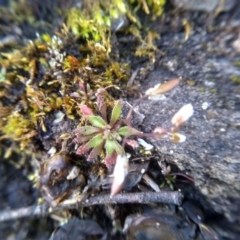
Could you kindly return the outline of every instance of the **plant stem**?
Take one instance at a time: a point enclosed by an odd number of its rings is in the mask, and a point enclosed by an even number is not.
[[[97,205],[115,204],[134,203],[146,204],[153,203],[163,203],[179,205],[182,203],[183,196],[180,191],[164,191],[160,192],[151,192],[129,193],[117,194],[111,198],[109,194],[100,195],[86,199],[82,200],[78,198],[66,201],[55,207],[51,207],[46,204],[39,205],[35,205],[14,210],[6,210],[0,212],[0,222],[11,220],[15,220],[20,218],[38,216],[38,217],[43,216],[49,215],[52,211],[74,209],[82,207]]]

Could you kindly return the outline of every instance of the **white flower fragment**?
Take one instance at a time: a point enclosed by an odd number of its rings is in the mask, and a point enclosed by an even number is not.
[[[150,88],[144,93],[149,96],[154,96],[163,94],[168,92],[174,88],[178,85],[182,78],[181,77],[176,79],[170,80],[162,84],[158,84],[153,87],[154,88]]]
[[[153,95],[154,91],[155,93],[156,91],[160,86],[162,84],[158,84],[156,85],[152,88],[149,88],[145,93],[145,94],[150,96]]]
[[[58,150],[54,147],[51,147],[47,153],[52,157],[57,151]]]
[[[125,178],[128,173],[128,158],[125,154],[124,156],[118,155],[116,161],[115,168],[114,166],[113,179],[114,177],[113,182],[111,188],[111,192],[110,197],[112,197],[121,191],[123,183],[124,183]]]
[[[67,177],[67,180],[72,180],[76,178],[79,174],[79,167],[78,169],[75,165],[70,171]]]
[[[55,113],[55,118],[53,122],[53,125],[55,125],[59,123],[64,119],[65,115],[63,112],[59,111]]]
[[[146,151],[152,150],[153,149],[153,145],[149,144],[144,140],[140,138],[138,138],[138,141],[141,146],[143,146]]]
[[[183,106],[173,117],[171,121],[173,125],[177,127],[181,125],[185,122],[192,116],[194,112],[192,104],[187,104]]]
[[[148,98],[149,100],[158,101],[162,101],[166,100],[166,96],[164,95],[152,95],[154,96],[149,96]]]

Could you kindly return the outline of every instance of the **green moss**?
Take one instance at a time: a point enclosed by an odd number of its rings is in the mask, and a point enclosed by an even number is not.
[[[140,31],[142,25],[137,15],[139,9],[143,9],[145,13],[150,15],[152,20],[154,20],[162,14],[164,9],[165,0],[142,0],[129,0],[131,1],[123,0],[110,0],[107,4],[103,1],[99,0],[100,1],[83,1],[83,10],[76,8],[72,8],[67,15],[67,26],[70,31],[78,38],[87,40],[91,40],[95,42],[100,42],[106,49],[108,53],[111,51],[110,36],[112,25],[113,22],[125,15],[133,23],[127,31],[129,31],[138,38],[141,44],[140,48],[136,52],[137,56],[147,55],[151,52],[156,50],[156,47],[152,44],[152,40],[158,36],[154,33],[149,32],[147,39],[142,39]]]
[[[141,1],[113,0],[106,2],[101,0],[97,1],[89,1],[85,0],[82,9],[75,7],[71,8],[66,14],[66,22],[60,30],[52,37],[48,32],[40,35],[33,41],[28,42],[25,46],[17,46],[11,51],[0,53],[0,63],[4,69],[0,75],[0,94],[9,109],[17,109],[17,113],[9,113],[1,122],[1,130],[5,137],[21,143],[21,149],[31,143],[31,138],[37,136],[39,130],[46,131],[45,121],[51,119],[57,111],[61,111],[68,119],[80,119],[81,115],[78,104],[83,103],[97,111],[96,97],[93,93],[102,88],[107,88],[107,94],[105,98],[107,107],[113,107],[113,95],[121,94],[121,90],[125,89],[131,72],[128,64],[123,62],[111,53],[114,46],[111,41],[111,29],[113,21],[127,16],[131,23],[124,33],[134,35],[138,40],[139,44],[131,54],[140,57],[148,56],[153,61],[158,50],[153,43],[159,35],[142,25],[137,15],[141,8],[154,19],[162,13],[165,1],[155,1],[151,0]],[[19,23],[27,22],[31,24],[35,24],[32,8],[25,9],[29,2],[25,1],[10,2],[14,13],[19,13],[17,17],[10,16],[11,21]],[[89,86],[86,92],[81,86]],[[19,83],[22,91],[17,91]],[[4,110],[6,106],[2,106]]]
[[[35,128],[34,124],[28,119],[23,117],[21,114],[17,113],[11,113],[7,118],[4,125],[1,130],[4,134],[4,138],[12,139],[12,140],[21,142],[20,143],[20,148],[23,149],[30,143],[30,139],[38,133],[34,130]]]
[[[152,20],[156,20],[157,17],[161,16],[164,10],[164,5],[165,7],[166,0],[134,0],[130,0],[130,2],[132,5],[136,5],[136,8],[142,8],[146,14],[151,14],[151,16]]]
[[[235,76],[237,75],[231,77],[231,81],[237,84],[240,84],[240,76]]]
[[[240,61],[234,61],[233,65],[237,67],[240,67]]]
[[[216,94],[217,93],[217,89],[211,89],[210,91],[212,94]]]

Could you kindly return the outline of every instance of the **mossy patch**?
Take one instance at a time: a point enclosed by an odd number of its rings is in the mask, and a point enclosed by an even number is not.
[[[164,8],[165,0],[153,1],[149,0],[143,1],[132,1],[112,0],[107,4],[103,1],[83,1],[82,6],[68,6],[68,10],[54,4],[55,17],[61,14],[66,17],[66,21],[62,23],[62,27],[57,30],[53,36],[47,32],[36,35],[36,39],[27,42],[23,41],[20,45],[13,45],[13,49],[7,49],[0,54],[1,73],[0,92],[2,113],[7,109],[11,109],[1,121],[2,137],[7,138],[20,143],[22,149],[32,143],[30,139],[34,138],[42,141],[42,134],[48,132],[58,120],[56,116],[60,113],[61,119],[81,122],[81,114],[78,106],[83,103],[96,110],[96,98],[94,94],[97,90],[103,88],[107,89],[106,102],[107,106],[113,107],[114,99],[120,97],[123,91],[127,89],[127,82],[131,73],[129,62],[125,62],[114,53],[117,47],[112,41],[112,36],[117,29],[113,29],[113,21],[122,21],[123,16],[128,19],[129,23],[124,33],[131,34],[137,38],[139,43],[135,48],[132,56],[140,57],[147,56],[154,62],[155,54],[158,50],[153,41],[158,38],[157,34],[149,29],[143,28],[138,14],[140,10],[154,19],[162,14]],[[21,25],[27,22],[28,26],[36,27],[36,10],[28,0],[15,4],[12,0],[11,7],[14,13],[19,13],[17,18],[11,17],[11,21]],[[42,21],[43,26],[49,29],[48,21]],[[81,86],[89,90],[85,92]],[[6,8],[0,11],[8,11]],[[67,134],[61,131],[61,135]],[[57,147],[61,149],[61,144]]]

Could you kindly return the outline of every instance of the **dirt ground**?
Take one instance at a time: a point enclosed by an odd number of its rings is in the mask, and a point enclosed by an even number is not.
[[[156,56],[154,64],[150,64],[146,74],[137,74],[133,84],[139,84],[141,93],[158,83],[181,76],[183,79],[179,86],[166,95],[164,99],[152,100],[147,100],[140,103],[138,111],[145,117],[138,127],[145,132],[151,132],[158,126],[168,127],[170,118],[185,104],[192,103],[194,110],[194,116],[180,129],[187,137],[186,142],[176,145],[166,140],[157,141],[150,138],[146,140],[154,145],[158,154],[170,164],[174,172],[180,172],[194,178],[194,184],[176,183],[175,188],[180,189],[185,197],[185,201],[191,201],[200,206],[205,216],[205,223],[216,231],[221,239],[237,240],[240,235],[239,226],[240,220],[240,96],[240,7],[238,3],[234,9],[220,14],[214,18],[213,13],[196,11],[183,11],[178,9],[167,12],[164,19],[149,23],[149,27],[161,35],[156,44],[160,52]],[[38,191],[32,187],[32,183],[25,177],[30,169],[17,169],[10,164],[6,160],[2,160],[0,166],[1,181],[0,186],[0,210],[15,209],[35,204],[39,195]],[[0,226],[0,239],[48,239],[58,224],[48,216],[40,218],[26,219],[3,222]],[[120,57],[130,64],[132,72],[138,70],[140,73],[149,60],[134,58],[124,55],[124,49],[133,47],[135,43],[131,37],[127,38],[120,33],[116,33],[116,41]],[[183,19],[187,19],[191,27],[190,34],[186,37],[186,29],[182,23]],[[189,235],[187,239],[213,239],[209,238],[193,237]],[[135,100],[132,96],[128,101],[132,104]],[[169,212],[173,213],[171,207]]]

